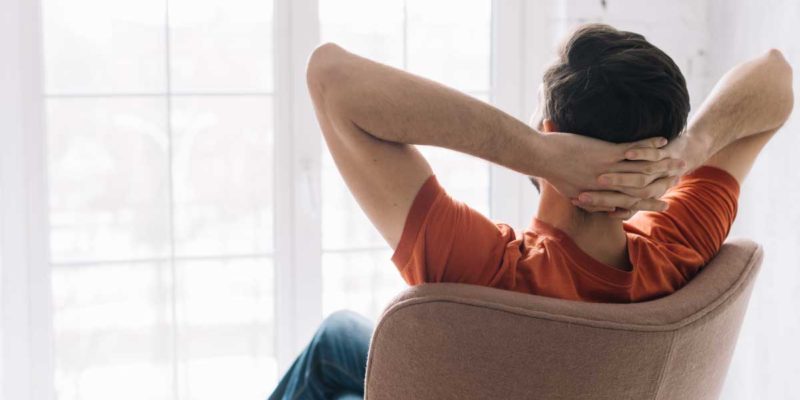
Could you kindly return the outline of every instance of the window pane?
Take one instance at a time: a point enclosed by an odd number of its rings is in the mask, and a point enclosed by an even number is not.
[[[167,179],[167,139],[165,125],[165,100],[161,98],[132,97],[128,98],[52,98],[47,100],[48,156],[51,255],[54,262],[164,257],[169,253],[169,205]]]
[[[323,42],[334,41],[354,52],[377,61],[398,67],[403,67],[404,4],[403,0],[319,0],[319,10],[321,37]]]
[[[277,368],[274,346],[274,286],[272,261],[268,258],[212,261],[180,261],[176,263],[177,281],[178,361],[180,394],[182,398],[198,400],[203,399],[262,399],[273,389],[277,379]]]
[[[326,253],[323,257],[323,313],[327,315],[341,309],[349,309],[376,320],[389,301],[403,289],[406,285],[394,265],[389,259],[392,251],[386,248],[381,250]]]
[[[175,252],[179,255],[195,255],[263,254],[272,251],[272,177],[273,169],[272,144],[273,136],[272,101],[269,96],[205,96],[201,97],[181,96],[172,99],[173,153],[173,178],[175,202]]]
[[[121,0],[42,0],[45,68],[45,92],[50,93],[86,93],[161,92],[165,91],[165,0],[139,0],[135,1]]]
[[[438,181],[446,190],[449,195],[458,200],[464,202],[485,215],[489,216],[489,176],[488,163],[480,159],[447,149],[429,146],[418,146],[422,153],[431,164]]]
[[[273,65],[272,61],[273,43],[272,2],[260,0],[169,0],[170,21],[171,81],[172,90],[176,92],[272,92]]]
[[[323,197],[322,210],[323,214],[322,241],[324,249],[343,249],[373,247],[378,247],[382,248],[386,246],[385,241],[363,212],[347,188],[345,183],[339,173],[329,152],[325,148],[322,160],[322,189]]]
[[[469,93],[488,92],[490,87],[491,0],[443,0],[437,1],[407,0],[408,58],[407,63],[409,71],[422,75]],[[438,179],[451,196],[488,215],[489,209],[489,175],[488,162],[443,148],[427,147],[421,150],[431,164]]]
[[[56,267],[52,269],[56,366],[55,383],[58,400],[154,399],[171,399],[173,391],[172,347],[171,280],[168,265],[157,263],[125,263],[121,264],[103,264]]]
[[[180,399],[263,398],[276,382],[273,266],[269,255],[273,250],[273,102],[273,45],[272,0],[132,0],[43,0],[51,235],[57,395],[59,399]]]
[[[399,67],[406,66],[409,71],[437,80],[485,101],[490,91],[491,0],[445,1],[400,0],[377,2],[367,0],[359,1],[319,0],[322,41],[336,41],[353,52]],[[326,148],[322,157],[323,239],[323,263],[324,309],[327,314],[340,308],[349,308],[376,317],[387,301],[405,286],[390,260],[391,250],[363,213],[347,189]],[[485,161],[444,149],[421,147],[439,180],[451,195],[488,215],[489,209],[489,166]],[[346,12],[357,6],[359,13]]]
[[[407,36],[408,56],[407,63],[409,71],[422,75],[467,92],[489,90],[490,83],[491,0],[407,0],[408,26]]]

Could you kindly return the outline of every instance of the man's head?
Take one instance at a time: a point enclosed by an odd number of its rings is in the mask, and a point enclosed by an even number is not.
[[[532,122],[540,129],[544,129],[543,122],[548,121],[553,130],[578,134],[616,143],[631,142],[658,136],[671,140],[678,136],[686,125],[690,104],[686,82],[679,68],[668,55],[650,43],[640,34],[618,30],[605,24],[586,24],[577,28],[559,47],[556,61],[546,70],[540,90],[540,105]],[[531,182],[540,190],[538,178],[531,176]]]
[[[620,31],[610,26],[601,24],[588,24],[580,27],[565,41],[559,50],[558,59],[548,68],[543,77],[541,115],[543,119],[548,119],[558,131],[584,135],[615,143],[630,142],[657,136],[665,137],[670,140],[678,136],[685,127],[690,107],[689,98],[685,80],[680,70],[670,57],[636,33]]]

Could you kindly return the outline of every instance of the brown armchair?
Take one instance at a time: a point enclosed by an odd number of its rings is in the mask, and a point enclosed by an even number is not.
[[[652,301],[629,304],[582,303],[464,284],[429,284],[410,288],[395,299],[384,313],[373,335],[369,353],[366,381],[366,398],[370,400],[396,399],[614,399],[689,399],[694,400],[717,399],[721,390],[753,285],[763,257],[762,248],[750,240],[729,240],[714,259],[687,285],[671,295]]]

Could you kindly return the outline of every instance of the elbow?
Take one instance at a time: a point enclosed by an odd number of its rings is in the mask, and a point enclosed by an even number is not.
[[[786,59],[782,51],[776,48],[771,48],[765,53],[765,57],[772,62],[782,66],[782,67],[787,68],[791,71],[791,67]]]
[[[312,93],[322,94],[329,88],[331,83],[337,81],[342,76],[342,60],[347,53],[340,47],[333,43],[326,43],[317,47],[310,56],[307,64],[306,73],[306,79],[309,90]]]
[[[794,107],[794,91],[791,76],[789,78],[789,88],[788,93],[786,96],[786,115],[783,121],[785,123],[789,118],[792,114],[792,110]]]
[[[781,126],[787,121],[792,111],[794,102],[793,85],[793,70],[791,65],[780,50],[773,48],[766,52],[765,57],[768,61],[770,66],[770,75],[779,80],[779,89],[777,92],[782,94],[781,105],[780,109],[782,117]]]
[[[780,50],[775,48],[770,48],[764,56],[772,70],[771,72],[782,78],[789,87],[791,87],[793,70],[791,65]]]

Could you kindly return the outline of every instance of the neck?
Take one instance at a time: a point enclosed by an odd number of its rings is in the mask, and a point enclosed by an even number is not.
[[[541,193],[537,218],[542,221],[564,232],[585,252],[600,262],[625,270],[630,270],[630,264],[627,252],[627,238],[621,220],[608,217],[606,213],[589,213],[572,205],[569,199],[563,196],[545,181],[541,181]]]

